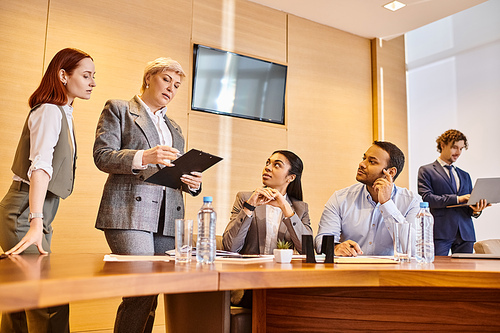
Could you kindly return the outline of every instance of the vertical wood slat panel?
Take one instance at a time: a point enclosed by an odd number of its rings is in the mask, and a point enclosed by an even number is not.
[[[297,153],[304,161],[303,185],[305,202],[309,202],[313,229],[317,233],[317,225],[325,203],[335,190],[354,184],[357,167],[363,154],[370,145],[372,136],[371,67],[370,40],[299,18],[289,14],[288,32],[289,68],[287,86],[288,118],[288,138],[289,148]]]
[[[2,103],[0,110],[0,115],[3,120],[0,129],[0,135],[2,142],[0,153],[0,194],[3,198],[12,182],[12,173],[10,169],[21,132],[29,110],[28,99],[40,82],[42,76],[43,66],[48,1],[30,0],[23,1],[11,0],[1,0],[0,5],[0,53],[2,61],[0,63],[0,96]]]
[[[377,39],[372,40],[372,59],[373,81],[373,90],[374,140],[380,140],[389,141],[395,144],[404,152],[406,159],[405,167],[402,173],[398,177],[397,182],[398,186],[409,187],[408,159],[408,134],[407,111],[406,84],[406,68],[404,36],[401,36],[388,41]]]
[[[238,191],[250,191],[261,185],[261,172],[267,159],[274,150],[287,148],[287,132],[284,126],[194,111],[189,111],[189,147],[203,150],[221,156],[224,160],[204,173],[203,194],[214,196],[214,206],[218,215],[217,234],[222,234],[229,220],[231,208]],[[286,14],[247,1],[193,0],[193,27],[192,38],[193,42],[240,53],[258,58],[282,63],[286,63]],[[186,195],[186,217],[196,219],[196,214],[202,203],[202,198]]]
[[[205,43],[209,46],[222,48],[228,51],[234,51],[267,60],[286,63],[286,14],[258,4],[242,0],[193,0],[193,29],[192,38],[195,43]]]

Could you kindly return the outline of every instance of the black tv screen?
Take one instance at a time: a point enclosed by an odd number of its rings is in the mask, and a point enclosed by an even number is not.
[[[287,67],[283,65],[208,47],[202,45],[194,44],[194,71],[192,95],[192,110],[202,111],[280,124],[284,124],[285,114],[285,94]]]

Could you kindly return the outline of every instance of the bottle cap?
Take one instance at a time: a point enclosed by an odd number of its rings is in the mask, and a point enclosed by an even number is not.
[[[421,202],[420,204],[420,208],[427,208],[429,207],[429,203],[427,202]]]
[[[211,196],[205,196],[204,198],[203,196],[203,201],[206,202],[211,202],[213,201]]]

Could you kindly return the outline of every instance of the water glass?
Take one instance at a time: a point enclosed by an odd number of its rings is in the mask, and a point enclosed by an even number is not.
[[[175,262],[190,262],[192,257],[192,248],[193,226],[193,220],[185,219],[175,219]]]
[[[395,260],[402,262],[409,262],[411,258],[412,244],[412,226],[410,222],[405,221],[403,222],[392,223],[393,229],[394,256]]]

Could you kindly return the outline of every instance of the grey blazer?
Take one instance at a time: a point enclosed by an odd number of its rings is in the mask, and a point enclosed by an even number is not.
[[[135,96],[131,101],[115,100],[110,100],[106,102],[98,123],[93,151],[94,162],[100,170],[109,174],[104,187],[95,227],[99,229],[130,229],[154,232],[161,232],[167,236],[174,236],[174,219],[185,217],[182,190],[190,191],[187,187],[180,189],[165,188],[161,186],[144,182],[145,179],[160,170],[160,165],[150,165],[144,170],[132,170],[132,164],[134,156],[138,150],[146,150],[160,144],[160,139],[152,120]],[[182,152],[184,151],[184,140],[180,127],[171,119],[165,116],[165,121],[172,135],[172,146]],[[157,230],[163,193],[166,195],[165,218],[165,223],[163,231]]]
[[[223,245],[225,250],[229,251],[238,252],[242,254],[264,254],[266,235],[266,205],[257,206],[252,217],[248,217],[243,209],[243,203],[248,200],[253,192],[239,192],[236,197],[231,213],[230,221],[225,230],[223,236]],[[278,231],[278,239],[282,240],[291,241],[295,249],[300,253],[302,252],[302,235],[312,235],[312,230],[310,224],[310,220],[307,203],[289,197],[288,200],[296,214],[288,218],[283,218]]]

